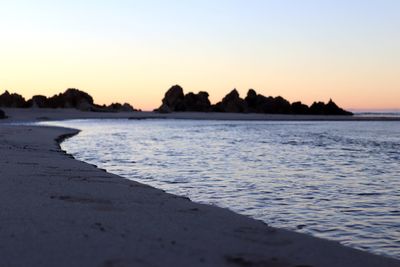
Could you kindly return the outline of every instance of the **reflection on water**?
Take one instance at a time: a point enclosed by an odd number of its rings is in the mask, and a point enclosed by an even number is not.
[[[400,122],[241,122],[174,120],[84,120],[58,123],[60,125],[82,129],[80,134],[62,144],[63,148],[77,158],[97,165],[119,175],[160,188],[172,193],[187,196],[198,202],[215,204],[264,221],[270,225],[289,229],[339,241],[344,244],[400,259]]]

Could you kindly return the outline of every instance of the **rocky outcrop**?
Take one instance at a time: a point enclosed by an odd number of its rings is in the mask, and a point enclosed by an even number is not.
[[[48,108],[49,106],[47,97],[42,95],[34,95],[29,101],[28,99],[27,105],[28,107],[37,108]]]
[[[352,113],[344,110],[340,108],[331,100],[326,104],[322,102],[316,102],[310,107],[300,102],[294,102],[291,104],[287,100],[280,96],[276,97],[266,97],[262,95],[258,94],[252,89],[250,89],[245,100],[248,106],[248,111],[256,113],[281,114],[308,115],[352,115]]]
[[[118,103],[113,103],[106,107],[105,106],[105,110],[108,110],[112,112],[132,112],[137,111],[137,110],[133,108],[130,104],[126,103],[122,104]]]
[[[347,111],[339,107],[330,99],[330,101],[326,104],[322,102],[315,102],[310,106],[309,110],[309,114],[316,115],[353,115],[353,113]]]
[[[257,112],[258,107],[260,104],[260,98],[257,94],[255,90],[251,89],[248,92],[246,97],[245,100],[248,106],[250,112]]]
[[[254,89],[250,89],[245,99],[246,102],[249,108],[249,112],[256,113],[260,113],[283,114],[287,114],[291,113],[291,106],[289,102],[280,96],[276,97],[266,97],[260,94],[257,94]]]
[[[274,98],[272,97],[266,97],[262,95],[256,93],[256,91],[252,89],[250,89],[247,94],[245,100],[248,105],[249,109],[249,112],[256,113],[272,113],[274,112],[273,103]]]
[[[4,111],[0,109],[0,119],[2,119],[6,118],[5,112]]]
[[[85,111],[112,112],[126,112],[137,111],[130,104],[126,103],[122,104],[118,103],[114,103],[108,106],[104,105],[102,106],[95,104],[92,97],[87,93],[80,90],[74,88],[70,88],[63,93],[58,94],[48,98],[42,95],[37,95],[33,96],[30,100],[26,101],[23,97],[17,94],[10,94],[7,90],[4,94],[0,95],[0,107],[30,108],[73,108]]]
[[[68,89],[63,93],[61,93],[52,97],[48,98],[44,96],[40,95],[33,96],[30,100],[26,101],[23,97],[17,94],[11,94],[7,91],[0,96],[0,106],[4,107],[27,108],[25,107],[42,108],[76,108],[82,110],[90,110],[90,108],[94,106],[93,99],[90,95],[84,92],[77,89]]]
[[[291,103],[282,97],[280,96],[275,97],[269,96],[269,97],[259,94],[253,89],[249,90],[245,99],[242,99],[236,89],[233,90],[224,97],[221,101],[214,105],[210,104],[208,93],[202,91],[197,94],[191,93],[184,95],[183,89],[178,84],[170,88],[166,93],[162,101],[162,104],[156,111],[163,113],[182,111],[192,111],[205,112],[209,111],[220,112],[243,113],[287,114],[308,115],[352,115],[352,113],[344,110],[338,106],[331,100],[326,104],[322,102],[316,102],[310,107],[300,102]]]
[[[77,89],[72,88],[67,90],[63,93],[59,94],[47,99],[47,104],[45,104],[45,107],[54,108],[74,108],[85,111],[106,112],[130,112],[137,111],[130,104],[126,103],[122,104],[118,103],[113,103],[108,106],[104,105],[101,106],[94,103],[93,99],[90,95],[85,92],[81,91]]]
[[[191,111],[204,112],[211,111],[211,104],[208,98],[209,96],[207,92],[200,92],[196,94],[191,92],[185,95],[184,94],[182,87],[178,85],[174,85],[166,92],[164,97],[162,101],[162,104],[156,111],[163,113],[175,112],[186,111]]]
[[[27,104],[25,100],[21,95],[14,93],[11,94],[7,91],[6,91],[1,95],[0,96],[0,107],[22,108],[27,106],[25,105]]]
[[[174,85],[166,92],[164,97],[162,100],[162,104],[158,109],[159,112],[163,113],[167,113],[177,111],[184,111],[184,95],[182,87],[178,85]]]
[[[293,102],[291,105],[291,113],[294,114],[301,115],[305,115],[310,113],[309,108],[308,106],[304,104],[299,101],[297,102]]]
[[[291,106],[289,102],[280,96],[276,97],[266,97],[262,95],[256,93],[256,91],[252,89],[249,90],[247,95],[245,99],[240,98],[239,94],[235,88],[234,90],[224,97],[222,101],[218,103],[214,106],[213,110],[217,112],[226,112],[241,113],[245,112],[252,113],[288,114],[291,113]]]
[[[239,113],[248,112],[248,106],[246,101],[241,98],[240,98],[239,94],[236,89],[234,89],[221,100],[223,101],[216,103],[218,104],[214,105],[213,110],[217,112],[224,112]]]
[[[75,108],[80,110],[84,110],[88,111],[92,109],[94,105],[93,98],[88,94],[87,93],[74,88],[69,88],[71,89],[68,89],[64,92],[54,96],[47,99],[47,106],[45,107],[54,108]]]
[[[211,104],[208,98],[209,94],[206,92],[201,91],[201,92],[195,94],[191,92],[189,93],[184,96],[184,110],[187,111],[207,112],[211,110]]]

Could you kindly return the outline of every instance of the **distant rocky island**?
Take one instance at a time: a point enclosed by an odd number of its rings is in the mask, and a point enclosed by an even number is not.
[[[310,107],[300,102],[295,102],[291,103],[282,97],[267,97],[257,93],[252,89],[249,90],[246,97],[242,99],[236,89],[233,90],[228,94],[219,102],[215,104],[211,104],[209,100],[209,94],[203,90],[196,94],[192,92],[185,94],[182,87],[178,85],[173,85],[165,94],[160,107],[154,111],[162,113],[179,112],[214,112],[247,113],[282,114],[305,115],[353,115],[352,113],[339,107],[331,100],[327,103],[321,102],[314,102]],[[0,107],[17,108],[75,108],[83,111],[102,112],[130,112],[139,111],[127,103],[122,104],[118,103],[114,103],[108,106],[95,104],[93,99],[89,94],[78,89],[70,88],[64,92],[51,97],[47,97],[42,95],[36,95],[27,101],[23,96],[6,91],[0,95]],[[5,117],[4,111],[0,110],[0,119]]]
[[[258,94],[252,89],[249,90],[246,97],[242,99],[236,89],[233,90],[222,99],[223,100],[213,105],[208,100],[209,94],[203,91],[196,94],[191,92],[185,95],[182,87],[178,85],[174,85],[166,92],[161,105],[156,111],[162,113],[191,111],[192,112],[220,112],[243,113],[287,114],[300,115],[352,115],[354,114],[339,107],[331,100],[326,104],[323,102],[314,102],[310,107],[300,102],[295,102],[291,103],[281,96],[275,97],[270,96],[268,97]]]

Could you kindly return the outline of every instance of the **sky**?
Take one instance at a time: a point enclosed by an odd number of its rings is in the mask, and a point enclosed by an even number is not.
[[[51,96],[68,88],[78,88],[92,95],[96,103],[129,102],[136,108],[151,110],[159,106],[166,90],[177,83],[187,92],[207,91],[213,104],[235,87],[243,98],[251,87],[259,93],[269,96],[282,96],[290,101],[301,101],[309,105],[314,101],[327,101],[331,98],[340,106],[350,109],[400,109],[400,1],[396,0],[170,0],[123,0],[65,0],[8,1],[0,0],[0,91],[17,92],[28,98],[36,94]]]

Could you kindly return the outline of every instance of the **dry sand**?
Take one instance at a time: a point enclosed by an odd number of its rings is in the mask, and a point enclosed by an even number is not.
[[[348,248],[336,243],[284,230],[269,227],[263,223],[221,208],[193,203],[187,199],[169,194],[162,191],[106,172],[86,163],[78,161],[63,152],[55,140],[67,135],[74,135],[77,130],[61,128],[0,124],[0,266],[158,266],[325,266],[400,266],[399,261]],[[62,119],[78,118],[94,116],[105,117],[110,115],[84,113],[73,111],[20,111],[7,109],[6,113],[14,117],[6,121],[32,120],[42,117]],[[115,117],[132,115],[119,114]]]

